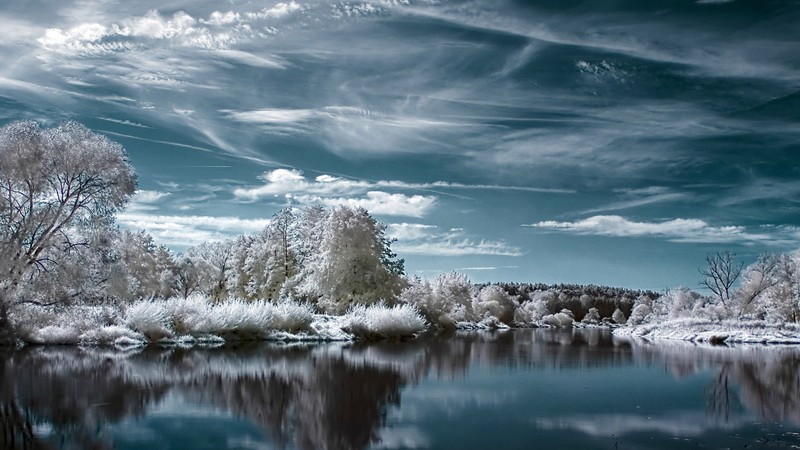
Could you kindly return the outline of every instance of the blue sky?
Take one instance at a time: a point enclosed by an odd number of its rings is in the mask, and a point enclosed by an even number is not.
[[[462,270],[474,281],[524,281],[596,283],[658,290],[679,285],[696,286],[706,253],[729,249],[749,263],[761,252],[797,249],[800,238],[800,6],[797,1],[439,1],[395,0],[302,2],[244,1],[9,1],[0,3],[0,123],[30,118],[51,125],[72,118],[124,145],[139,176],[139,193],[117,220],[120,225],[149,231],[158,241],[178,251],[193,243],[259,231],[281,206],[341,203],[365,207],[387,225],[410,275],[432,276],[441,271]]]

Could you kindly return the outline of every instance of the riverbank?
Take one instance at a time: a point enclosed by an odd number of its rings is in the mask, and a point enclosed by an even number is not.
[[[800,344],[800,325],[791,323],[773,323],[757,320],[716,320],[693,318],[683,318],[654,323],[621,327],[614,330],[614,335],[652,340],[656,339],[677,340],[693,342],[715,344],[734,343],[773,344]]]

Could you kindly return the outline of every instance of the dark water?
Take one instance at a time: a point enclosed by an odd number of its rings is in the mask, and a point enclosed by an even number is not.
[[[577,331],[518,330],[499,334],[479,333],[402,343],[228,346],[214,349],[149,348],[129,353],[92,348],[30,347],[3,353],[0,375],[0,416],[3,448],[168,449],[172,448],[315,449],[412,448],[460,449],[469,448],[588,448],[611,449],[683,448],[795,448],[800,445],[800,350],[789,348],[735,347],[698,347],[681,343],[633,344],[597,330]]]

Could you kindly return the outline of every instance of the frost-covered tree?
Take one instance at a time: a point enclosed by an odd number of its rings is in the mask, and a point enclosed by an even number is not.
[[[207,293],[214,302],[220,301],[228,296],[231,275],[234,265],[234,251],[236,248],[236,241],[230,240],[218,242],[205,242],[201,244],[190,248],[186,251],[185,255],[195,261],[196,265],[204,266],[200,273],[205,277],[209,277],[201,283],[207,287]]]
[[[0,328],[7,329],[7,307],[16,300],[23,284],[31,281],[38,275],[49,272],[58,261],[58,253],[52,251],[58,242],[68,248],[76,244],[67,230],[74,224],[97,224],[109,222],[117,209],[121,207],[133,193],[136,185],[135,175],[122,146],[72,121],[53,128],[43,129],[33,122],[15,122],[0,128],[0,252],[3,256],[0,265]]]
[[[308,278],[303,282],[317,290],[320,295],[318,304],[321,309],[328,312],[343,312],[350,304],[371,304],[379,301],[394,302],[396,297],[404,286],[403,279],[383,263],[382,257],[385,253],[384,226],[371,217],[365,209],[340,206],[331,210],[327,217],[318,251],[309,262]]]
[[[767,318],[775,321],[796,322],[800,321],[800,252],[780,254],[775,269],[775,283],[765,293],[763,305]]]
[[[298,272],[297,244],[299,240],[298,235],[298,221],[291,207],[287,207],[274,215],[270,223],[265,229],[252,243],[247,252],[245,268],[249,275],[246,291],[248,297],[261,299],[276,300],[282,296],[286,282]]]
[[[779,255],[771,254],[763,254],[758,257],[757,261],[745,269],[742,276],[742,281],[734,296],[732,306],[735,316],[740,317],[750,314],[763,315],[763,312],[759,306],[759,301],[763,294],[778,282],[777,278],[780,259]]]
[[[142,298],[155,297],[161,298],[168,297],[174,294],[174,285],[175,263],[169,250],[162,245],[157,245],[150,234],[144,231],[137,231],[123,230],[114,244],[117,257],[116,278],[112,292],[117,297],[123,300],[134,300]]]

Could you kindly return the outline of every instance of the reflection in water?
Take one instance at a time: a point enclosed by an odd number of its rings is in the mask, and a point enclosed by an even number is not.
[[[129,353],[93,348],[25,347],[0,354],[0,448],[114,448],[113,426],[143,419],[156,407],[177,400],[191,408],[220,410],[255,425],[278,448],[324,449],[361,449],[376,445],[400,429],[382,430],[390,410],[400,408],[402,391],[426,380],[461,381],[478,368],[517,370],[596,371],[619,367],[664,365],[676,378],[711,371],[714,375],[706,393],[709,412],[724,422],[731,419],[731,411],[743,405],[762,418],[800,425],[799,372],[800,353],[793,348],[703,347],[680,343],[645,344],[616,339],[602,330],[524,330],[501,333],[464,333],[452,338],[425,338],[413,343],[290,345],[245,345],[213,349],[149,348]],[[573,421],[572,428],[595,429],[601,422],[599,417]],[[567,426],[545,418],[537,421],[538,428]],[[637,419],[628,416],[616,426],[636,428]]]

